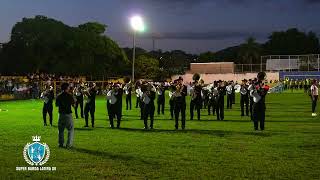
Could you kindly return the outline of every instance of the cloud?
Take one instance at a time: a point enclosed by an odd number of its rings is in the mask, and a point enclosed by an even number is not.
[[[267,37],[267,33],[259,32],[254,33],[250,32],[242,31],[212,31],[210,32],[165,32],[161,33],[145,34],[141,35],[142,38],[153,39],[151,38],[158,39],[174,39],[179,40],[183,39],[188,40],[220,40],[231,39],[235,39],[239,38],[240,39],[244,39],[249,37],[253,37],[258,39],[265,38]]]
[[[320,0],[305,0],[303,1],[307,4],[316,4],[320,3]]]

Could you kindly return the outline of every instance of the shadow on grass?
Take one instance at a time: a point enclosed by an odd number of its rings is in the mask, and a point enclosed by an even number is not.
[[[122,128],[118,130],[127,131],[137,132],[146,133],[167,133],[184,134],[188,134],[186,133],[193,134],[202,134],[215,136],[220,137],[222,137],[234,135],[244,135],[257,136],[266,137],[270,137],[275,133],[265,132],[259,132],[261,131],[255,132],[256,131],[248,132],[238,132],[234,131],[216,130],[202,130],[196,129],[178,130],[170,130],[158,129],[148,130],[140,129],[126,128]]]
[[[144,133],[179,133],[189,133],[202,134],[215,135],[221,137],[225,136],[226,135],[231,135],[232,133],[231,131],[213,130],[204,130],[194,129],[178,130],[174,130],[158,129],[146,130],[142,129],[128,128],[121,128],[118,130],[125,131],[139,132]]]
[[[210,135],[219,137],[223,137],[235,135],[242,135],[255,136],[266,137],[270,137],[273,135],[281,134],[283,133],[271,132],[273,133],[269,132],[264,131],[264,132],[259,131],[245,132],[234,131],[218,130],[211,130],[191,129],[187,129],[183,130],[179,129],[180,130],[171,129],[173,130],[167,129],[149,129],[149,130],[133,128],[121,128],[117,129],[113,129],[115,130],[131,132],[146,133],[164,133],[183,134],[191,134]],[[92,131],[95,129],[111,129],[107,127],[100,127],[90,128],[92,127],[87,128],[83,127],[84,128],[74,128],[75,130],[86,131]]]
[[[83,153],[91,155],[98,156],[102,158],[106,158],[114,160],[131,161],[138,161],[143,163],[144,164],[150,165],[153,166],[157,166],[158,164],[156,162],[148,161],[132,156],[128,155],[118,154],[111,153],[109,152],[101,151],[86,149],[78,147],[74,147],[73,149],[72,147],[72,151],[77,151],[75,152]]]

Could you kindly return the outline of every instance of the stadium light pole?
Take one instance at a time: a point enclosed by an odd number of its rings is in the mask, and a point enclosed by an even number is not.
[[[131,17],[130,21],[132,29],[133,29],[133,49],[132,66],[132,82],[134,82],[135,68],[134,63],[135,65],[135,56],[136,36],[137,32],[143,32],[145,29],[144,23],[142,17],[137,15],[132,17]]]

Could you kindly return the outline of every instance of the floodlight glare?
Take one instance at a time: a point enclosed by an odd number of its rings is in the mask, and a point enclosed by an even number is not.
[[[133,16],[131,19],[131,25],[133,29],[133,30],[141,32],[143,32],[145,28],[144,26],[143,19],[139,16]]]

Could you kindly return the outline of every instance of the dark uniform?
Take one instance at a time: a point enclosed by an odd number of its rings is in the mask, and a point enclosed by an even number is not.
[[[247,85],[245,83],[241,85],[240,92],[240,100],[241,112],[241,116],[244,116],[244,105],[246,109],[246,116],[249,116],[249,108],[248,110],[249,102],[249,93]]]
[[[154,118],[155,106],[154,102],[155,98],[155,91],[151,90],[149,85],[148,90],[144,91],[142,96],[142,100],[144,104],[143,111],[144,129],[148,129],[148,117],[150,117],[150,129],[153,129]]]
[[[179,115],[181,112],[181,125],[182,129],[185,129],[185,125],[186,105],[186,98],[185,98],[187,94],[187,87],[184,85],[182,85],[180,84],[178,89],[173,93],[174,99],[174,105],[175,123],[175,129],[178,129],[179,125]]]
[[[200,119],[200,115],[202,103],[202,99],[201,94],[202,89],[201,85],[197,84],[197,81],[193,87],[193,91],[191,93],[190,110],[190,120],[193,120],[194,114],[194,112],[195,108],[197,112],[197,117],[199,121]]]
[[[141,90],[141,87],[138,87],[136,90],[137,101],[140,109],[140,120],[143,120],[143,110],[144,104],[142,100],[142,94],[143,94]]]
[[[89,114],[90,112],[91,119],[91,123],[92,127],[94,127],[94,123],[95,117],[94,118],[95,108],[95,103],[96,93],[97,93],[95,89],[95,87],[91,87],[88,91],[87,93],[86,91],[87,100],[85,104],[84,112],[85,120],[85,127],[88,127],[88,122]]]
[[[114,87],[114,88],[108,91],[107,96],[107,108],[109,117],[110,125],[111,128],[114,128],[114,122],[113,120],[116,116],[117,120],[117,128],[120,128],[121,119],[122,115],[122,108],[119,106],[122,106],[122,100],[121,102],[123,91],[122,89],[118,87]]]
[[[163,85],[160,85],[157,89],[158,98],[157,99],[157,103],[158,107],[157,110],[159,116],[160,114],[160,110],[162,114],[164,114],[165,104],[165,89]]]
[[[172,120],[174,119],[174,95],[173,97],[174,89],[172,85],[170,88],[169,96],[170,98],[169,102],[170,108],[171,121]]]
[[[138,81],[136,87],[135,85],[136,99],[136,108],[140,107],[140,89],[141,91],[140,86],[138,83]]]
[[[130,107],[130,111],[132,108],[132,87],[130,83],[129,83],[125,85],[124,89],[126,96],[126,109],[127,111]]]
[[[254,103],[253,98],[250,94],[251,91],[254,90],[254,83],[256,82],[254,79],[252,82],[251,80],[248,88],[249,96],[249,105],[250,117],[253,122],[253,105]]]
[[[202,91],[202,95],[203,107],[205,110],[208,106],[209,102],[209,90],[203,88]]]
[[[217,89],[218,93],[217,102],[217,106],[216,110],[217,120],[224,120],[224,97],[226,93],[226,88],[223,86],[219,86]]]
[[[71,147],[73,143],[74,127],[72,116],[71,105],[74,105],[74,98],[70,92],[69,94],[69,88],[67,83],[63,83],[61,89],[62,87],[63,92],[57,96],[56,102],[56,106],[59,108],[58,131],[59,137],[58,144],[59,142],[59,147],[63,147],[64,143],[64,129],[66,128],[68,131],[68,138],[66,146]]]
[[[41,98],[42,97],[44,101],[42,113],[43,114],[43,118],[44,126],[48,126],[47,125],[46,117],[48,112],[50,120],[50,124],[52,127],[53,111],[53,105],[54,93],[52,89],[48,90],[50,89],[47,90],[41,94]]]
[[[80,86],[76,88],[75,87],[74,94],[76,98],[75,107],[74,106],[76,118],[78,118],[78,108],[80,105],[80,112],[81,118],[84,118],[83,107],[83,103],[84,99],[83,94],[82,90],[83,92],[83,87]]]
[[[234,89],[232,85],[231,84],[230,82],[229,84],[226,88],[227,94],[227,109],[232,109],[233,99],[233,95],[232,92],[233,94],[233,89]]]
[[[208,111],[208,115],[211,115],[211,108],[212,110],[213,116],[214,116],[217,109],[218,99],[219,96],[218,91],[216,88],[212,87],[212,89],[210,93],[209,94],[209,98]]]
[[[253,89],[255,90],[251,90],[250,94],[253,98],[254,99],[253,108],[253,115],[254,129],[257,130],[258,130],[259,123],[260,121],[260,129],[263,130],[264,130],[265,126],[264,127],[265,117],[265,112],[266,108],[265,101],[265,97],[269,89],[267,86],[264,87],[261,82]]]
[[[235,86],[233,82],[232,83],[232,104],[235,104]]]

